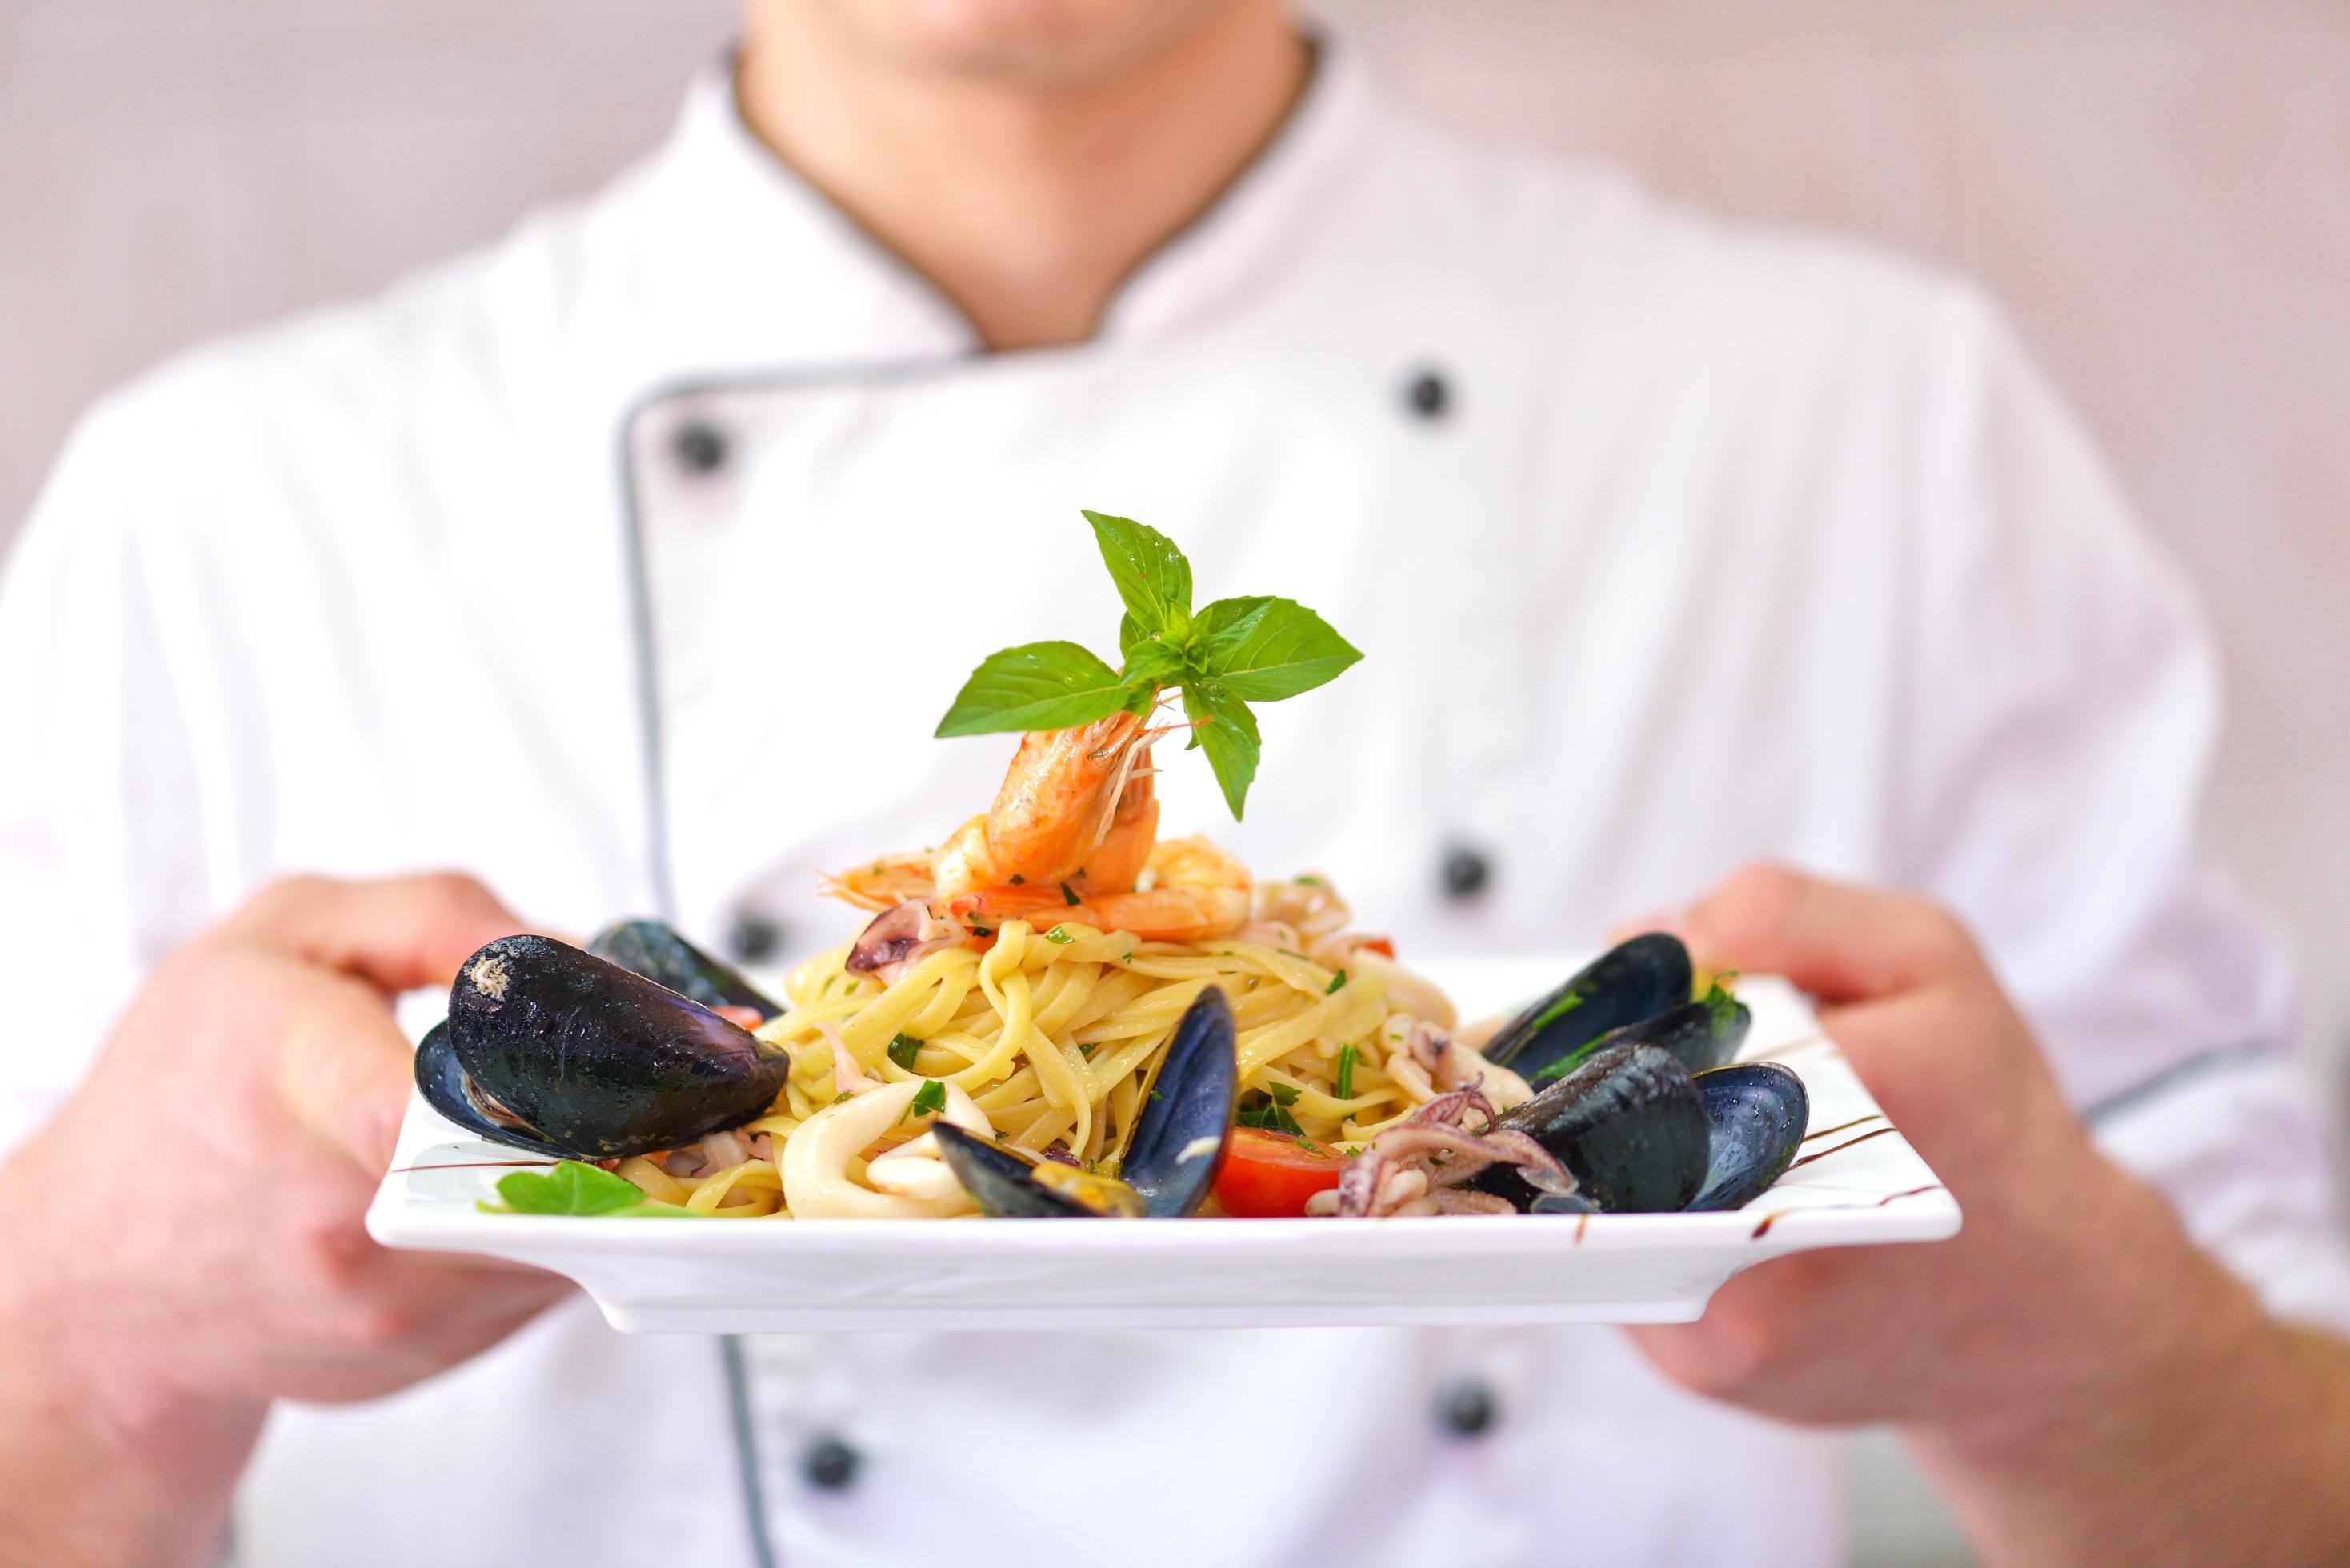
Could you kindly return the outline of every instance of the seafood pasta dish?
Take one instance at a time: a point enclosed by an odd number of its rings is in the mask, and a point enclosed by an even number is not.
[[[1627,940],[1503,1023],[1463,1028],[1447,998],[1401,963],[1388,940],[1356,929],[1338,890],[1315,874],[1263,879],[1204,836],[1161,836],[1153,750],[1201,750],[1236,818],[1256,773],[1261,743],[1250,704],[1295,697],[1338,676],[1361,655],[1314,612],[1285,598],[1223,598],[1192,611],[1190,566],[1170,540],[1139,523],[1087,513],[1125,608],[1118,670],[1075,643],[1033,643],[991,655],[967,680],[938,733],[1020,736],[995,799],[930,849],[889,853],[829,877],[827,888],[856,911],[841,945],[795,969],[774,998],[656,920],[622,921],[581,950],[541,936],[504,937],[473,955],[452,989],[450,1016],[419,1047],[417,1082],[433,1107],[472,1133],[537,1157],[498,1183],[502,1209],[541,1213],[817,1219],[1581,1214],[1738,1208],[1776,1181],[1803,1137],[1809,1107],[1800,1078],[1773,1064],[1731,1063],[1751,1019],[1722,981],[1699,976],[1680,942],[1659,932]]]

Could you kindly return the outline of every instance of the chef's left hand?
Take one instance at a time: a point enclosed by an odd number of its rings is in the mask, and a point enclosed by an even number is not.
[[[2265,1500],[2284,1535],[2262,1535],[2271,1563],[2300,1560],[2292,1529],[2303,1522],[2337,1545],[2340,1516],[2315,1517],[2292,1478],[2350,1440],[2350,1348],[2268,1322],[2249,1291],[2194,1248],[2159,1197],[2104,1158],[2064,1099],[2029,1030],[1959,921],[1929,902],[1760,867],[1739,873],[1675,923],[1702,965],[1784,975],[1820,1000],[1821,1020],[1884,1110],[1946,1183],[1964,1212],[1962,1233],[1947,1243],[1818,1251],[1765,1262],[1728,1282],[1695,1325],[1634,1329],[1637,1344],[1664,1373],[1691,1389],[1790,1422],[1901,1425],[1937,1473],[1991,1561],[2168,1560],[2189,1547],[2233,1561],[2245,1539],[2198,1541],[2199,1521],[2259,1517]]]

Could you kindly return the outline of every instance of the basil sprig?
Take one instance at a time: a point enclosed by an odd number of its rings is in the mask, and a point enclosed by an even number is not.
[[[1163,687],[1178,688],[1192,728],[1191,746],[1205,752],[1233,816],[1239,820],[1261,756],[1261,735],[1250,703],[1281,701],[1326,683],[1359,659],[1362,655],[1314,611],[1289,599],[1262,596],[1221,599],[1193,612],[1191,570],[1180,550],[1165,535],[1133,520],[1087,511],[1102,556],[1126,608],[1118,634],[1122,665],[1118,670],[1081,646],[1065,640],[1031,643],[992,653],[972,674],[935,731],[940,737],[1059,729],[1092,722],[1121,711],[1146,715]]]

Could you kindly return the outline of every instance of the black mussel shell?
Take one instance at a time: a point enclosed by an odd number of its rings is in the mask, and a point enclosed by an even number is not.
[[[1809,1094],[1799,1075],[1773,1063],[1752,1063],[1710,1070],[1696,1076],[1711,1129],[1711,1152],[1705,1185],[1689,1207],[1697,1211],[1736,1210],[1771,1188],[1793,1161],[1808,1128]]]
[[[1558,1059],[1529,1081],[1537,1085],[1564,1076],[1590,1055],[1611,1046],[1638,1043],[1656,1045],[1671,1053],[1692,1075],[1729,1064],[1752,1030],[1752,1012],[1724,989],[1716,987],[1704,998],[1679,1005],[1646,1020],[1612,1031],[1574,1053]]]
[[[1179,1218],[1192,1214],[1207,1198],[1230,1142],[1237,1097],[1236,1025],[1228,1002],[1222,991],[1211,985],[1203,989],[1180,1019],[1152,1085],[1151,1096],[1139,1115],[1121,1168],[1121,1178],[1142,1196],[1150,1218]]]
[[[1677,937],[1659,932],[1637,936],[1611,950],[1509,1022],[1488,1041],[1482,1053],[1490,1061],[1531,1079],[1613,1030],[1634,1024],[1691,1002],[1695,975],[1688,950]]]
[[[1143,1199],[1123,1181],[1056,1162],[1040,1159],[941,1120],[931,1125],[943,1158],[960,1183],[984,1212],[999,1218],[1137,1218],[1144,1212]]]
[[[648,918],[619,921],[603,929],[589,943],[587,951],[661,985],[707,1007],[730,1006],[753,1008],[765,1020],[786,1010],[755,988],[740,972],[695,946],[664,922]]]
[[[570,1152],[533,1137],[529,1128],[500,1117],[503,1109],[487,1103],[474,1092],[453,1052],[446,1022],[433,1025],[419,1045],[414,1062],[417,1085],[428,1103],[444,1117],[484,1138],[558,1159],[570,1157]]]
[[[1605,1212],[1654,1212],[1680,1210],[1699,1193],[1708,1171],[1709,1132],[1703,1097],[1690,1075],[1669,1053],[1652,1045],[1635,1044],[1605,1050],[1537,1096],[1498,1117],[1497,1127],[1531,1133],[1576,1179],[1578,1192]],[[1512,1165],[1494,1165],[1472,1179],[1473,1186],[1503,1197],[1523,1211],[1543,1195]]]
[[[542,1140],[578,1158],[612,1158],[676,1147],[757,1116],[779,1092],[789,1069],[789,1056],[673,991],[567,944],[538,936],[514,936],[490,942],[469,958],[452,990],[449,1025],[452,1052],[474,1090]]]

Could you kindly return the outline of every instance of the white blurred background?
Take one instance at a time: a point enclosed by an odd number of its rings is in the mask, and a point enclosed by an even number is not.
[[[1735,213],[1858,232],[1983,278],[2083,410],[2150,521],[2203,585],[2228,653],[2232,722],[2210,808],[2214,833],[2301,950],[2312,1002],[2309,1025],[2338,1106],[2350,1049],[2350,6],[2340,0],[1330,0],[1324,7],[1401,89],[1452,121],[1494,136],[1629,161],[1659,187]],[[317,300],[373,289],[407,267],[495,235],[529,204],[584,192],[662,131],[686,77],[729,33],[732,0],[0,0],[0,550],[12,535],[78,407],[178,346]],[[1860,1562],[1962,1562],[1910,1479],[1867,1445],[1853,1527]]]

